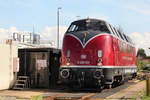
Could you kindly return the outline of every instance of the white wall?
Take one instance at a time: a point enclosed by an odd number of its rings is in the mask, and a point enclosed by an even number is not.
[[[12,44],[13,45],[7,44],[1,44],[0,42],[0,90],[5,89],[6,89],[10,88],[13,84],[16,72],[15,74],[13,71],[13,59],[14,57],[18,57],[18,51],[17,46]]]

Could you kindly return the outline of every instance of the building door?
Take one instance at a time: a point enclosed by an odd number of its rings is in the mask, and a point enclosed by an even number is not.
[[[49,87],[49,79],[48,75],[49,77],[49,74],[48,61],[49,63],[48,58],[48,53],[46,52],[33,52],[31,55],[31,61],[32,59],[30,66],[30,73],[31,85],[32,87],[47,88]]]

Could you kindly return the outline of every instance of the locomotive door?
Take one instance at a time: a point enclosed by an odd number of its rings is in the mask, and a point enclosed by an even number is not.
[[[30,71],[31,87],[36,87],[45,88],[49,87],[48,74],[48,56],[47,52],[34,52],[32,53],[31,54],[31,58]]]

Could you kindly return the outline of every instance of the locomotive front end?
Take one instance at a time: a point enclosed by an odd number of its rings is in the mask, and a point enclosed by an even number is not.
[[[111,43],[111,36],[108,36],[110,35],[105,33],[109,33],[109,30],[108,30],[106,25],[105,22],[97,20],[84,19],[86,20],[81,20],[73,22],[68,29],[65,35],[63,40],[62,55],[61,59],[60,76],[60,80],[68,85],[75,85],[79,84],[80,87],[88,86],[102,86],[104,82],[104,78],[102,66],[105,64],[105,59],[103,62],[103,58],[104,60],[106,56],[102,56],[109,53],[107,52],[111,52],[111,50],[110,46],[107,45]],[[110,61],[106,63],[112,63],[110,59]],[[113,55],[109,55],[111,60],[111,56]]]

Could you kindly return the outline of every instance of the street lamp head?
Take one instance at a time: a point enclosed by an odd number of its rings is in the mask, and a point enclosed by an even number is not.
[[[58,6],[58,10],[63,8],[59,7]]]
[[[76,16],[78,20],[79,20],[81,16]]]

